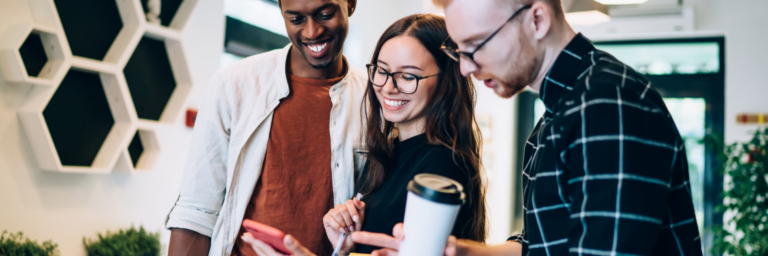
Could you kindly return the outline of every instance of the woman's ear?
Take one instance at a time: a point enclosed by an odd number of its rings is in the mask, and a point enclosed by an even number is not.
[[[348,4],[348,17],[351,17],[353,14],[355,10],[357,1],[355,0],[347,0]]]

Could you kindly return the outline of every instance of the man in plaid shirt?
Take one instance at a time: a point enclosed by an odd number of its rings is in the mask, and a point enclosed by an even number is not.
[[[463,75],[473,75],[506,99],[528,87],[538,92],[547,110],[526,142],[523,169],[524,232],[510,238],[507,243],[491,247],[477,243],[449,238],[446,255],[702,255],[702,249],[692,201],[684,143],[662,99],[648,80],[607,53],[596,49],[588,39],[572,30],[565,20],[560,0],[437,0],[437,4],[445,7],[447,26],[453,42],[447,42],[442,46],[445,52],[460,63]],[[361,232],[353,235],[354,241],[388,247],[378,252],[384,255],[394,255],[403,235],[393,238]],[[399,225],[393,233],[401,234]]]

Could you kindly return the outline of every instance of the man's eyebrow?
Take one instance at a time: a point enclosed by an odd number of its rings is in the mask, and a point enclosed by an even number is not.
[[[478,41],[485,36],[484,33],[478,33],[476,34],[475,34],[462,40],[461,41],[462,44],[468,45],[472,45],[473,43]]]
[[[338,4],[332,3],[326,3],[315,9],[314,12],[315,13],[319,12],[331,7],[335,7],[339,5]]]
[[[312,13],[316,13],[331,7],[337,6],[337,4],[333,3],[327,3],[325,4],[324,4],[312,11]],[[285,10],[286,15],[287,14],[296,15],[303,15],[301,12],[293,10]]]
[[[287,10],[285,12],[286,14],[295,15],[302,15],[302,13],[297,11]]]

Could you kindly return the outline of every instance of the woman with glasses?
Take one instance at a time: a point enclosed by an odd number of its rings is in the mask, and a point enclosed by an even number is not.
[[[462,184],[467,198],[459,213],[451,235],[484,243],[487,233],[483,178],[479,158],[481,140],[474,117],[475,90],[471,80],[461,75],[458,64],[441,50],[441,45],[448,36],[443,17],[431,14],[417,14],[398,20],[387,29],[379,40],[368,68],[369,81],[364,99],[363,122],[367,122],[365,133],[368,161],[355,186],[358,197],[336,206],[324,216],[323,221],[329,241],[339,253],[334,255],[346,255],[351,251],[369,253],[378,248],[366,245],[355,246],[349,234],[354,231],[366,231],[391,235],[394,226],[404,220],[408,182],[418,173],[432,173],[450,178]],[[250,240],[258,255],[281,255],[268,245],[257,240]],[[313,255],[294,240],[295,255]],[[348,234],[343,241],[339,241],[344,233]]]
[[[483,182],[479,156],[480,146],[480,135],[476,128],[474,113],[475,90],[471,80],[460,74],[458,62],[451,60],[441,49],[441,44],[448,37],[443,17],[431,14],[417,14],[398,20],[387,29],[377,43],[372,60],[368,66],[369,82],[364,100],[368,108],[363,111],[367,129],[365,135],[368,152],[368,163],[356,182],[356,189],[363,197],[362,202],[354,199],[331,210],[323,219],[330,242],[335,243],[342,232],[357,231],[361,230],[392,235],[393,227],[404,220],[408,182],[418,173],[433,173],[456,180],[464,186],[467,199],[460,211],[452,233],[457,237],[484,242],[486,235],[486,213]],[[350,238],[339,249],[344,253],[352,250],[362,253],[369,253],[377,247],[361,245],[354,248]]]

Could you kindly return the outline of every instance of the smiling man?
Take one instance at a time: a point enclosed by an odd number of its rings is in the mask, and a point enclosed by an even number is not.
[[[305,247],[317,255],[327,255],[333,250],[325,235],[322,218],[328,210],[352,197],[353,174],[364,162],[356,152],[360,145],[360,107],[367,79],[365,72],[348,65],[341,51],[348,31],[348,20],[356,6],[356,0],[283,0],[279,3],[291,43],[285,48],[249,57],[216,72],[208,89],[205,102],[198,115],[179,198],[168,216],[166,227],[172,230],[168,255],[256,255],[252,247],[243,243],[240,237],[245,232],[241,225],[244,219],[254,220],[277,228],[301,241]]]

